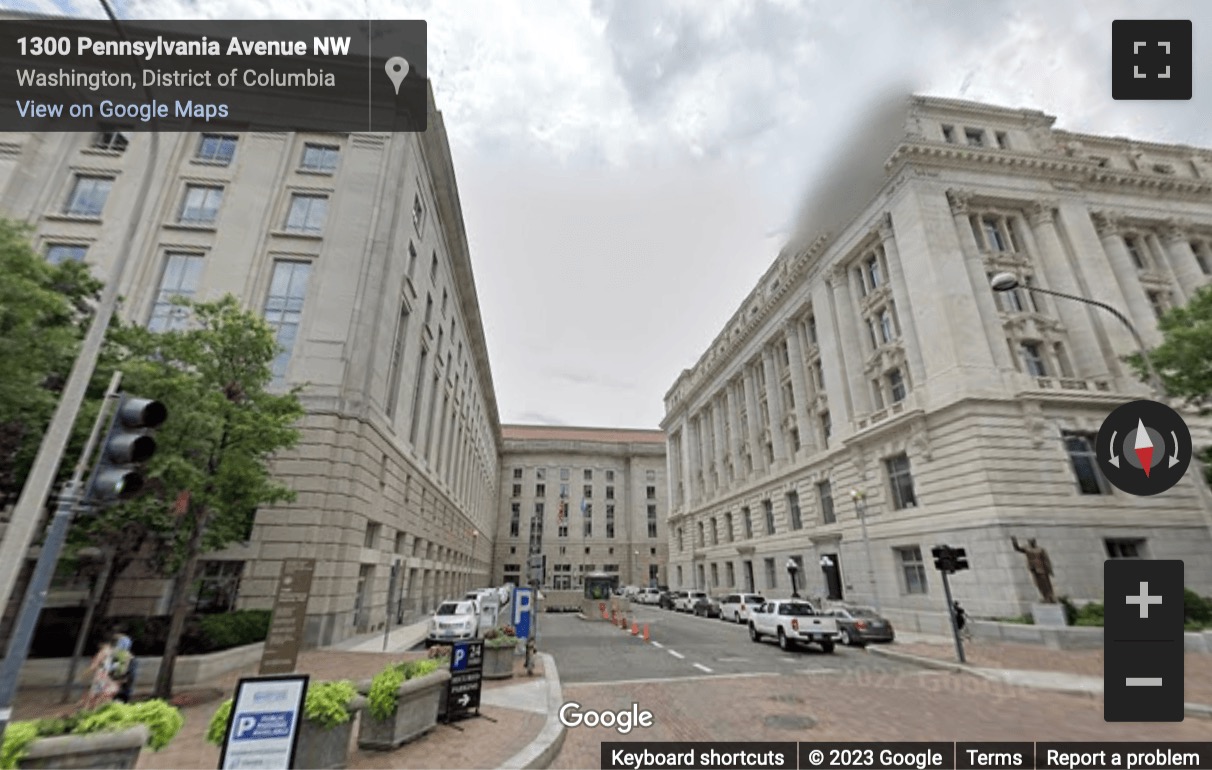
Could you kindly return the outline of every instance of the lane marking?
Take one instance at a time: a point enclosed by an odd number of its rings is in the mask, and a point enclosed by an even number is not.
[[[699,669],[706,673],[713,673],[712,669],[709,668],[699,663],[694,663],[693,666]]]
[[[655,647],[664,649],[663,648],[663,644],[660,644],[662,643],[656,641],[652,641],[651,644]]]
[[[667,650],[671,655],[679,659],[684,659],[684,655],[673,650]]]

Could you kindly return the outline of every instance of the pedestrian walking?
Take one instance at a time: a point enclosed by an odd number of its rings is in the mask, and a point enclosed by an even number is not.
[[[113,680],[110,674],[116,649],[112,639],[102,643],[92,661],[84,673],[91,676],[90,684],[81,705],[82,709],[87,710],[95,709],[111,701],[119,691],[119,684]]]
[[[967,629],[966,620],[966,611],[956,600],[953,604],[953,609],[955,620],[957,630],[961,639],[971,642],[972,636],[970,630]]]
[[[129,703],[132,695],[134,683],[137,672],[137,658],[133,655],[131,638],[119,632],[114,639],[114,651],[112,655],[110,669],[110,677],[117,684],[118,688],[115,694],[115,699],[125,703]]]

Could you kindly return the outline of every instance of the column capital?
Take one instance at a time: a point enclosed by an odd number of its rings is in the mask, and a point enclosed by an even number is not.
[[[1054,211],[1058,204],[1057,200],[1051,199],[1038,199],[1030,203],[1027,210],[1027,216],[1029,221],[1032,226],[1038,226],[1054,222]]]
[[[884,212],[879,218],[877,223],[876,230],[882,242],[886,243],[894,239],[894,233],[892,217],[890,212]]]
[[[970,212],[970,203],[973,196],[971,191],[956,189],[949,189],[946,193],[947,198],[953,214],[958,215],[968,215]]]
[[[1170,218],[1165,221],[1162,231],[1162,237],[1168,242],[1183,241],[1188,240],[1193,224],[1190,220],[1183,218]]]
[[[826,275],[826,279],[832,289],[837,289],[841,285],[845,285],[848,280],[848,275],[849,271],[847,266],[840,262],[833,265],[828,271]]]
[[[1097,232],[1100,237],[1103,238],[1119,234],[1121,229],[1120,217],[1117,213],[1103,210],[1099,211],[1091,212],[1090,216]]]

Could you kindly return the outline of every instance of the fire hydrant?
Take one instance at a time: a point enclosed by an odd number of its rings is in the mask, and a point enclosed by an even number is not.
[[[534,663],[534,659],[536,651],[535,643],[533,635],[526,641],[526,653],[525,666],[528,676],[533,676]]]

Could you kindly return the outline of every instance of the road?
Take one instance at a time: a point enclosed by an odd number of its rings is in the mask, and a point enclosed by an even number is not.
[[[832,655],[824,653],[812,645],[789,653],[781,651],[773,640],[752,643],[745,626],[646,606],[633,606],[633,616],[640,625],[648,624],[651,642],[645,643],[605,621],[586,621],[573,614],[541,614],[539,647],[555,657],[563,684],[639,681],[714,676],[802,674],[822,674],[861,671],[885,674],[902,673],[917,669],[872,655],[860,648],[837,647]]]

